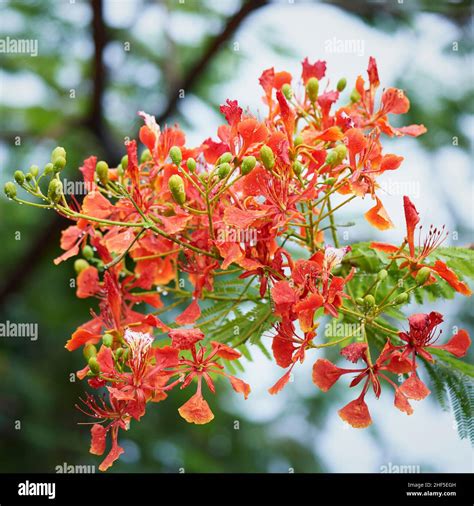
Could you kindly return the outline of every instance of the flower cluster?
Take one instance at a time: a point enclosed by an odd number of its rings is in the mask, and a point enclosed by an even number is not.
[[[61,253],[55,264],[76,256],[77,297],[98,299],[90,320],[79,326],[65,345],[70,352],[82,347],[87,365],[76,374],[102,393],[99,398],[88,393],[79,408],[93,417],[91,454],[104,455],[108,433],[111,437],[111,447],[99,469],[107,470],[123,451],[118,443],[118,430],[127,430],[132,420],[140,420],[150,402],[161,402],[174,387],[197,389],[178,412],[186,421],[197,424],[208,423],[215,417],[203,395],[204,387],[214,393],[217,378],[227,378],[232,388],[247,398],[251,388],[242,380],[227,373],[229,363],[242,356],[237,348],[251,337],[254,342],[262,336],[249,333],[243,342],[218,327],[208,336],[200,329],[207,322],[202,308],[208,301],[233,300],[215,291],[216,277],[249,281],[220,322],[243,303],[249,285],[257,289],[257,298],[250,299],[269,308],[264,314],[274,327],[271,346],[276,363],[287,371],[268,391],[275,395],[285,386],[295,365],[303,361],[308,352],[341,345],[343,358],[362,365],[358,368],[341,368],[324,358],[317,358],[313,368],[313,382],[325,392],[344,374],[354,375],[349,387],[363,386],[359,396],[338,412],[352,427],[367,427],[371,421],[365,398],[370,386],[378,399],[385,381],[394,388],[396,408],[411,414],[410,399],[420,400],[430,392],[419,377],[417,359],[433,361],[432,350],[462,357],[471,343],[467,331],[461,330],[443,346],[436,345],[436,326],[443,322],[440,313],[416,314],[408,319],[409,330],[401,333],[383,322],[382,314],[409,302],[411,293],[444,282],[462,295],[471,295],[470,289],[446,263],[431,254],[445,240],[445,231],[431,228],[423,241],[414,243],[419,214],[408,197],[404,199],[407,233],[401,246],[373,242],[369,249],[385,259],[384,268],[373,274],[361,293],[353,291],[368,278],[349,245],[340,248],[335,213],[357,198],[373,201],[363,217],[381,231],[394,226],[381,200],[378,180],[385,172],[399,169],[403,157],[383,151],[382,137],[418,136],[427,131],[423,125],[392,126],[391,116],[405,114],[411,104],[401,89],[381,88],[376,62],[370,57],[367,82],[359,75],[351,93],[342,95],[345,105],[337,105],[347,83],[342,77],[333,88],[326,78],[326,62],[304,60],[299,81],[287,72],[268,69],[259,77],[267,116],[259,119],[230,99],[220,109],[226,122],[218,128],[216,139],[207,138],[197,147],[187,147],[185,135],[178,127],[159,126],[153,116],[140,111],[144,123],[139,132],[140,152],[136,140],[126,141],[126,154],[115,168],[91,155],[80,169],[87,192],[82,201],[66,192],[60,177],[67,163],[65,149],[57,146],[43,171],[33,165],[27,173],[15,171],[15,182],[5,183],[5,195],[18,202],[51,209],[74,222],[61,233]],[[356,331],[326,342],[317,333],[321,318],[355,321]],[[170,322],[162,316],[185,300],[185,308]],[[17,197],[17,185],[41,202],[33,202]],[[392,375],[408,375],[398,387]],[[164,305],[164,295],[173,294],[175,302]],[[251,328],[259,333],[262,321]]]

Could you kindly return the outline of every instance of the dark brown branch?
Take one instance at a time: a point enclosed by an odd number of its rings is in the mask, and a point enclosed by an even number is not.
[[[181,81],[176,84],[165,108],[157,117],[157,121],[159,124],[165,121],[171,115],[175,112],[179,97],[180,89],[189,92],[194,87],[214,57],[220,49],[234,34],[238,29],[244,20],[253,12],[267,4],[269,0],[247,0],[241,7],[232,17],[230,17],[221,33],[216,36],[209,45],[202,56],[189,70]]]
[[[92,25],[95,48],[94,61],[94,85],[89,118],[84,122],[101,142],[108,160],[116,160],[117,152],[111,145],[104,130],[102,102],[105,86],[105,70],[103,62],[103,52],[107,41],[102,9],[102,0],[90,0],[93,12],[93,21]],[[269,0],[248,0],[242,6],[227,22],[224,28],[212,41],[202,56],[190,69],[182,80],[178,84],[169,99],[165,108],[158,117],[158,121],[162,123],[175,111],[180,90],[190,91],[197,82],[221,47],[231,38],[245,19],[254,11],[267,4]],[[56,242],[60,231],[64,226],[65,220],[57,215],[38,235],[22,259],[15,267],[0,289],[0,306],[3,305],[9,295],[19,290],[23,284],[33,272],[49,244]]]

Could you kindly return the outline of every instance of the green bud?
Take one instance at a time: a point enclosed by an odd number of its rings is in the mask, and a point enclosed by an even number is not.
[[[109,181],[109,169],[108,164],[104,161],[99,161],[96,166],[96,173],[99,180],[103,185],[106,185]]]
[[[113,341],[114,339],[112,334],[107,333],[103,335],[102,339],[103,345],[109,348],[112,347]]]
[[[260,157],[263,164],[266,169],[270,170],[274,167],[275,163],[274,153],[270,147],[266,145],[263,145],[260,151]]]
[[[20,185],[22,185],[23,184],[25,180],[25,176],[23,172],[21,170],[17,170],[16,172],[15,170],[14,177],[15,181]]]
[[[341,162],[345,159],[345,158],[347,154],[347,149],[346,145],[342,143],[343,144],[338,144],[334,149],[338,157],[340,163]]]
[[[324,184],[329,185],[327,186],[332,186],[337,180],[337,178],[336,177],[332,177],[330,178],[326,178],[328,179],[324,180]]]
[[[328,151],[325,161],[326,166],[327,165],[336,165],[338,161],[338,156],[334,149]]]
[[[7,197],[11,199],[15,198],[17,193],[17,190],[15,185],[13,182],[9,181],[10,182],[6,182],[4,186],[4,191]]]
[[[152,160],[152,156],[150,151],[149,149],[145,149],[142,153],[140,158],[140,162],[143,163],[145,163]]]
[[[380,281],[382,281],[387,278],[388,274],[387,270],[383,269],[377,274],[377,279]]]
[[[48,189],[48,198],[54,203],[58,203],[61,198],[62,192],[62,184],[60,180],[56,179],[52,179],[49,184]]]
[[[282,93],[283,93],[287,100],[291,100],[291,99],[293,96],[293,91],[290,84],[289,83],[285,83],[281,88]]]
[[[250,173],[254,168],[256,164],[256,158],[253,156],[246,156],[243,160],[241,166],[241,173],[242,175],[246,175]]]
[[[361,97],[358,91],[354,88],[351,93],[350,98],[351,102],[355,103],[359,101],[361,98]]]
[[[122,166],[120,164],[117,168],[117,172],[118,176],[123,176],[124,174],[124,170]]]
[[[186,163],[188,170],[192,173],[194,173],[196,169],[196,162],[194,158],[188,158],[188,159]]]
[[[45,165],[44,172],[45,175],[52,174],[54,171],[54,167],[52,163],[49,163]]]
[[[53,163],[54,170],[57,172],[61,171],[65,166],[66,164],[66,160],[64,157],[60,156],[58,157],[57,157]]]
[[[224,152],[219,158],[217,162],[217,165],[219,165],[223,163],[230,163],[233,159],[234,158],[231,152]]]
[[[347,82],[346,78],[342,78],[338,81],[337,85],[337,89],[340,93],[341,92],[345,89]]]
[[[183,180],[181,176],[175,174],[170,177],[168,182],[169,188],[172,194],[173,198],[177,204],[182,205],[186,202],[186,194]]]
[[[63,158],[66,159],[66,152],[64,148],[59,146],[52,151],[51,157],[51,161],[54,165],[55,161],[59,158]]]
[[[122,356],[125,350],[123,350],[125,349],[121,347],[119,348],[115,351],[115,357],[118,359]]]
[[[95,345],[91,344],[89,344],[84,347],[83,352],[84,358],[89,361],[91,358],[96,356],[97,352]]]
[[[395,298],[394,303],[396,305],[400,305],[408,301],[408,294],[404,292],[405,293],[402,293]]]
[[[82,250],[82,255],[83,255],[85,259],[89,260],[93,258],[94,254],[93,248],[89,245],[86,245]]]
[[[91,372],[95,375],[99,374],[100,372],[100,366],[98,362],[96,357],[92,357],[88,360],[88,364]]]
[[[33,177],[31,173],[27,173],[25,176],[26,181],[28,181],[28,182],[32,180]]]
[[[426,283],[426,282],[429,278],[431,273],[430,269],[426,267],[423,267],[417,272],[415,280],[417,284],[418,285],[422,285]]]
[[[365,302],[367,306],[371,307],[375,305],[375,299],[373,295],[369,294],[364,297],[364,302]]]
[[[76,259],[74,263],[74,268],[77,274],[79,274],[83,271],[89,267],[89,263],[84,259],[81,258],[77,259]]]
[[[357,304],[361,306],[364,305],[364,299],[361,297],[357,297],[355,300]]]
[[[218,166],[217,170],[218,178],[222,180],[228,176],[232,169],[231,165],[228,163],[222,163]]]
[[[29,169],[29,171],[32,175],[33,177],[37,177],[39,173],[39,167],[36,165],[32,165]]]
[[[304,141],[303,137],[300,135],[299,135],[295,137],[294,141],[294,145],[297,146],[303,143]]]
[[[124,155],[121,160],[121,164],[120,164],[124,172],[125,171],[126,171],[128,167],[128,155]]]
[[[303,166],[301,162],[297,160],[295,160],[292,165],[292,168],[295,175],[297,176],[301,175],[303,168]]]
[[[308,81],[306,85],[306,90],[308,97],[313,104],[317,99],[318,97],[319,87],[319,82],[317,78],[313,77],[308,80]]]
[[[176,166],[180,166],[182,159],[182,154],[181,150],[178,146],[174,146],[169,150],[169,155],[172,161]]]

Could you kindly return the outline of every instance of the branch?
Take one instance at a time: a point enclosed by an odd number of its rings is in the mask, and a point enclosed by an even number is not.
[[[157,121],[160,125],[171,115],[175,112],[179,97],[180,90],[188,92],[194,87],[214,57],[225,43],[231,38],[241,25],[244,20],[253,12],[267,4],[269,0],[249,0],[244,2],[239,10],[232,16],[228,20],[222,32],[215,37],[199,60],[191,67],[182,80],[175,84],[175,89],[171,92],[170,97],[165,108],[157,117]]]
[[[107,139],[103,123],[102,97],[106,84],[105,68],[103,62],[103,52],[107,41],[105,24],[103,18],[102,0],[90,0],[93,13],[93,21],[92,25],[95,48],[94,59],[94,89],[91,102],[89,118],[84,123],[102,143],[108,160],[116,160],[117,152]],[[253,12],[267,4],[269,0],[247,0],[242,6],[227,22],[223,30],[214,38],[201,58],[195,63],[170,95],[165,109],[157,118],[158,122],[162,123],[175,111],[180,90],[189,91],[197,82],[219,50],[237,30],[244,20]],[[13,269],[10,276],[6,277],[4,284],[0,289],[0,306],[4,304],[9,295],[20,290],[22,286],[34,271],[49,244],[55,243],[59,234],[65,223],[64,219],[57,214],[51,221],[38,235],[22,258]]]

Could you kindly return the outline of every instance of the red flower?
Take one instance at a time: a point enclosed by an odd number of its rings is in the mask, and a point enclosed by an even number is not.
[[[414,205],[406,195],[404,198],[404,206],[407,232],[406,239],[409,249],[408,253],[393,245],[376,242],[371,243],[372,248],[383,251],[391,255],[391,258],[404,260],[400,268],[408,267],[414,276],[422,267],[426,267],[446,281],[455,290],[464,295],[469,296],[472,292],[467,285],[458,278],[455,272],[451,269],[443,262],[438,259],[433,265],[425,264],[426,259],[443,243],[447,236],[443,226],[440,230],[431,226],[428,233],[423,242],[420,241],[417,249],[415,245],[415,233],[416,227],[419,221],[419,215]],[[436,278],[433,275],[428,282],[434,282]]]

